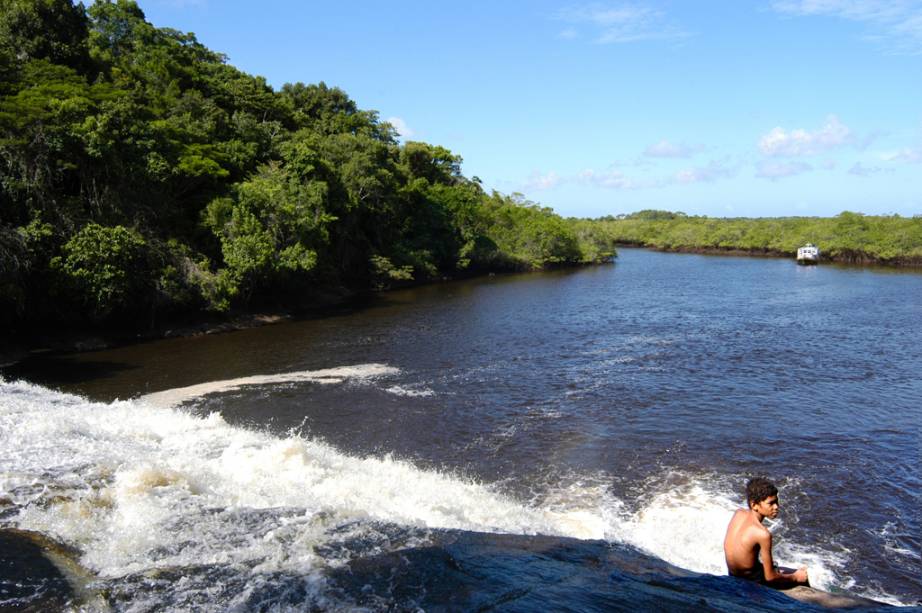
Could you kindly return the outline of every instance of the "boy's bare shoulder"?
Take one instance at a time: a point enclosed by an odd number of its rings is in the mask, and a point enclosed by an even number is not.
[[[771,533],[766,526],[765,526],[760,522],[756,522],[754,521],[749,523],[749,527],[748,530],[758,539],[771,539]]]
[[[733,517],[731,519],[731,524],[738,524],[746,521],[748,515],[748,511],[744,509],[737,509],[734,513]]]
[[[735,511],[731,521],[731,528],[739,534],[744,534],[749,538],[762,539],[767,536],[770,538],[771,534],[767,528],[760,522],[755,520],[750,512],[744,509],[739,509]]]

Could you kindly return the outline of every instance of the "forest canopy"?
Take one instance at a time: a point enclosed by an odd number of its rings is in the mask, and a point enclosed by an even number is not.
[[[522,270],[611,259],[614,244],[598,224],[565,219],[517,195],[484,192],[478,179],[461,175],[461,157],[442,147],[421,142],[399,142],[395,130],[373,111],[360,109],[342,89],[319,84],[288,83],[276,91],[260,77],[240,72],[190,34],[150,25],[139,5],[130,0],[98,0],[88,7],[65,0],[6,0],[0,10],[0,323],[5,328],[62,320],[69,323],[150,322],[171,314],[244,308],[256,302],[297,303],[326,287],[383,288],[393,284],[490,270]]]

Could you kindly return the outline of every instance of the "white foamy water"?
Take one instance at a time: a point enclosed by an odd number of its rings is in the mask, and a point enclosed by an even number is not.
[[[396,457],[352,457],[322,442],[293,436],[287,438],[228,425],[218,413],[203,418],[169,406],[195,396],[245,385],[291,381],[325,381],[388,375],[396,370],[379,364],[218,382],[161,393],[136,400],[98,403],[24,383],[0,383],[0,494],[19,510],[6,524],[40,532],[80,549],[80,563],[103,579],[163,569],[211,565],[239,567],[249,589],[277,571],[313,578],[313,588],[322,593],[322,568],[345,561],[316,553],[318,547],[335,540],[334,529],[356,522],[385,522],[424,529],[443,528],[522,534],[546,534],[626,542],[686,569],[724,575],[722,536],[735,504],[728,498],[699,483],[655,495],[637,511],[631,511],[610,492],[603,478],[586,483],[575,480],[537,505],[518,501],[493,488],[452,474],[421,469]],[[829,585],[840,565],[833,555],[782,544],[777,556],[781,564],[807,563],[815,586]]]
[[[398,369],[380,364],[361,364],[363,365],[348,366],[310,371],[299,371],[270,375],[259,375],[240,378],[208,382],[144,395],[141,399],[150,404],[162,407],[171,407],[208,394],[231,391],[247,386],[302,382],[329,384],[341,383],[347,379],[370,379],[399,373]]]
[[[394,385],[385,389],[386,392],[399,396],[410,397],[429,397],[435,394],[433,390],[423,387],[407,387],[398,385]]]
[[[13,521],[17,527],[38,531],[80,548],[83,564],[102,576],[117,576],[150,568],[202,564],[258,563],[260,571],[279,570],[309,571],[320,564],[312,550],[323,541],[327,526],[358,520],[377,520],[424,528],[446,528],[528,534],[543,533],[589,538],[602,536],[597,524],[579,515],[529,507],[477,483],[440,472],[419,470],[410,463],[390,457],[352,457],[323,443],[296,437],[284,438],[228,425],[217,413],[201,419],[179,409],[153,407],[147,400],[97,403],[23,383],[2,383],[0,413],[0,492],[21,510]],[[254,511],[286,509],[280,517],[254,516]]]

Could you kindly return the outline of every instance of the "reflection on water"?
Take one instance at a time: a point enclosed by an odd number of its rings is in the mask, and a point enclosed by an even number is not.
[[[169,468],[156,502],[145,501],[144,513],[188,511],[187,542],[161,554],[128,542],[118,564],[141,565],[162,555],[186,565],[238,551],[255,565],[293,556],[314,570],[310,552],[333,537],[317,518],[342,512],[338,496],[349,499],[350,513],[416,528],[453,528],[593,537],[634,545],[692,571],[722,573],[721,532],[748,475],[767,474],[782,485],[783,518],[775,527],[783,562],[807,562],[817,582],[914,603],[922,598],[919,574],[919,432],[922,391],[922,275],[830,266],[800,267],[786,260],[665,254],[625,249],[615,265],[540,274],[491,277],[390,292],[364,306],[321,318],[220,335],[168,340],[100,352],[34,359],[4,373],[104,402],[249,377],[242,385],[215,384],[171,397],[183,410],[157,418],[142,400],[116,405],[80,404],[66,423],[39,421],[63,438],[104,426],[79,423],[86,412],[122,411],[134,425],[109,434],[109,444],[131,448],[121,460],[91,447],[77,469],[62,456],[57,486],[87,493],[64,476],[98,472],[92,491],[123,491],[134,473]],[[280,475],[235,465],[251,482],[208,468],[210,462],[283,462],[297,461],[292,479],[320,470],[359,485],[369,478],[385,489],[326,490],[322,480],[306,481],[295,490],[318,505],[288,498]],[[248,526],[263,537],[280,525],[298,525],[278,551],[224,542],[208,516],[221,525]],[[408,515],[385,502],[430,487],[443,496],[414,504],[426,515]],[[100,506],[97,529],[76,523],[71,536],[113,527],[112,509],[129,509],[120,493],[114,506]],[[63,531],[61,509],[47,505],[29,515],[33,524]],[[326,369],[381,365],[373,377],[302,375]],[[8,470],[57,474],[45,456]],[[23,455],[39,453],[47,432],[20,439]],[[384,462],[389,471],[367,478],[353,462]],[[281,508],[260,520],[235,515],[247,508]],[[175,431],[165,425],[185,415],[196,420]],[[254,488],[261,478],[280,488],[278,495]],[[465,503],[461,484],[485,489]],[[36,405],[73,402],[37,394]]]

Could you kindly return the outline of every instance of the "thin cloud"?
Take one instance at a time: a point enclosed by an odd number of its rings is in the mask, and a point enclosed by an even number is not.
[[[805,173],[814,169],[811,165],[804,162],[797,161],[789,162],[784,161],[780,162],[768,161],[757,164],[756,177],[763,178],[773,181]]]
[[[611,169],[599,172],[591,169],[586,169],[577,176],[582,182],[601,187],[612,189],[636,189],[636,183],[622,172],[616,169]]]
[[[886,161],[895,162],[922,163],[922,149],[916,148],[904,148],[894,152],[889,152],[881,154],[881,158]]]
[[[869,177],[873,175],[885,172],[892,172],[893,169],[878,167],[871,167],[865,166],[860,162],[856,162],[848,171],[848,175],[863,177]]]
[[[575,28],[569,27],[558,33],[557,38],[564,40],[572,40],[578,38],[579,34]]]
[[[865,151],[873,144],[882,137],[886,135],[886,132],[880,131],[874,131],[859,138],[856,136],[854,143],[855,148],[860,151]]]
[[[817,154],[835,148],[854,143],[855,139],[850,129],[834,115],[830,115],[821,129],[812,132],[802,129],[787,130],[781,127],[776,127],[762,137],[759,142],[759,148],[763,154],[774,157],[792,157]]]
[[[922,5],[916,0],[779,0],[772,3],[771,8],[779,13],[797,16],[826,16],[866,24],[871,30],[862,37],[877,44],[886,52],[895,54],[922,55]]]
[[[574,182],[606,189],[626,190],[645,189],[664,187],[673,183],[672,178],[643,178],[627,175],[616,167],[612,166],[606,170],[599,171],[589,168],[581,172],[573,178]]]
[[[738,168],[719,161],[714,160],[702,167],[686,169],[679,171],[674,177],[675,182],[682,184],[687,184],[713,182],[721,179],[734,177],[738,172]]]
[[[641,178],[633,177],[614,167],[604,171],[600,172],[591,169],[585,170],[578,175],[576,180],[583,183],[608,189],[629,190],[663,188],[678,185],[687,185],[699,183],[708,183],[737,176],[740,168],[723,160],[714,160],[705,165],[684,169],[668,176]]]
[[[562,184],[580,184],[604,189],[624,191],[665,188],[672,186],[711,182],[734,177],[739,173],[740,166],[729,158],[721,160],[712,160],[706,165],[684,169],[671,175],[655,176],[641,174],[627,173],[621,169],[619,164],[613,164],[604,170],[586,169],[574,175],[561,175],[553,170],[545,173],[534,171],[523,184],[525,191],[551,189]]]
[[[593,30],[594,42],[601,44],[619,44],[650,40],[665,40],[687,38],[689,33],[670,22],[663,11],[651,7],[633,3],[604,4],[597,3],[567,7],[557,12],[555,19],[569,23],[586,26]]]
[[[554,188],[561,183],[562,179],[556,172],[552,171],[545,173],[541,173],[535,170],[529,177],[525,184],[525,190],[536,190],[541,191]]]
[[[654,144],[650,145],[644,150],[643,155],[647,157],[666,158],[689,158],[701,149],[701,146],[689,145],[682,143],[673,143],[664,139]]]
[[[391,125],[402,139],[408,139],[413,137],[415,133],[406,123],[401,117],[388,117],[385,121]]]

